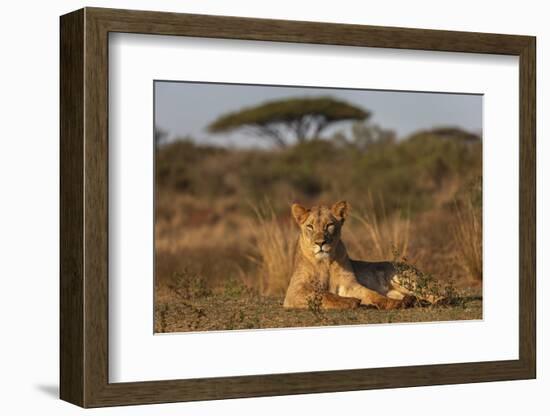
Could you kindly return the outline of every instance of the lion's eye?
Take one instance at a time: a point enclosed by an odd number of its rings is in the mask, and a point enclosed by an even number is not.
[[[327,231],[331,233],[333,232],[335,227],[334,224],[330,224],[328,225],[327,226]]]
[[[313,230],[313,228],[314,228],[312,224],[309,224],[306,226],[308,230]]]

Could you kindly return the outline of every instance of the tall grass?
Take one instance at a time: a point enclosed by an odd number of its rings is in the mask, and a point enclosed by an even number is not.
[[[362,257],[366,259],[390,260],[394,258],[397,252],[402,257],[407,256],[409,246],[410,230],[410,219],[408,214],[402,215],[398,210],[390,215],[387,214],[383,200],[380,199],[378,210],[371,195],[369,193],[365,210],[359,214],[353,214],[352,217],[358,223],[359,227],[354,229],[351,233],[356,245],[360,245],[357,249]],[[365,236],[357,236],[358,232]]]
[[[475,208],[470,198],[461,206],[455,205],[454,237],[457,244],[457,248],[460,262],[473,280],[482,281],[482,222],[480,209]]]
[[[297,232],[296,228],[292,222],[282,222],[278,220],[272,207],[267,203],[260,209],[255,208],[256,218],[252,225],[256,255],[252,258],[258,265],[258,276],[256,283],[261,294],[266,295],[280,295],[285,293],[289,283],[293,267],[294,255],[297,238]]]

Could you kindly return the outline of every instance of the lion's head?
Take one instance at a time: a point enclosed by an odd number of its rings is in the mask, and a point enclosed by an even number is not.
[[[321,205],[308,209],[299,204],[293,204],[291,208],[292,215],[300,227],[301,233],[302,248],[307,251],[312,250],[308,253],[317,260],[333,257],[337,246],[340,240],[341,232],[342,227],[350,209],[349,204],[345,201],[339,201],[330,207]]]

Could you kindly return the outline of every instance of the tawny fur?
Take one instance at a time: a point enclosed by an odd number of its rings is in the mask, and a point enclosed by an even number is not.
[[[409,291],[399,285],[394,266],[389,262],[368,262],[351,260],[341,239],[341,229],[350,210],[349,204],[342,200],[331,207],[319,206],[308,209],[298,204],[292,204],[291,212],[301,231],[298,240],[293,272],[284,301],[284,308],[307,308],[310,300],[315,297],[320,298],[322,309],[353,309],[361,304],[374,306],[380,309],[396,309],[410,306],[415,299]]]

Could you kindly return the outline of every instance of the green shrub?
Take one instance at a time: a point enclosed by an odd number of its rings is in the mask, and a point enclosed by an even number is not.
[[[477,194],[470,198],[476,205],[481,203],[481,175],[481,141],[443,138],[437,134],[422,132],[402,141],[388,140],[375,141],[366,146],[359,141],[343,141],[340,137],[333,140],[312,140],[282,149],[231,149],[197,144],[190,140],[177,141],[158,147],[156,163],[157,186],[161,189],[187,194],[209,201],[215,200],[223,196],[234,196],[245,205],[257,204],[268,196],[277,215],[288,211],[288,203],[294,200],[307,202],[330,201],[336,198],[346,198],[359,208],[367,205],[368,192],[385,201],[385,208],[389,214],[406,206],[412,215],[431,208],[438,193],[444,192],[450,180],[461,182],[460,192],[464,193],[468,189]],[[467,185],[477,180],[478,187]]]

